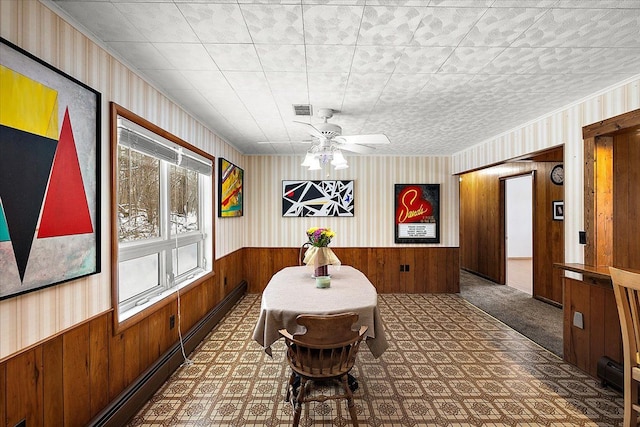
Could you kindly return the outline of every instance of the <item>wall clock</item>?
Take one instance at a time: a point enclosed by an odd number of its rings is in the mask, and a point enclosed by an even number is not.
[[[553,167],[553,168],[550,175],[551,179],[552,182],[557,185],[562,185],[564,181],[564,172],[563,165],[557,165]]]

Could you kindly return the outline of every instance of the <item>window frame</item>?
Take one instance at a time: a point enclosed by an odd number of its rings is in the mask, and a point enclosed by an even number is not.
[[[112,101],[110,105],[111,179],[111,281],[114,333],[118,333],[131,326],[177,299],[176,289],[183,293],[214,276],[213,266],[215,258],[215,223],[213,219],[215,194],[215,157],[175,136]],[[171,229],[166,219],[162,219],[169,202],[168,180],[170,173],[170,165],[164,161],[160,161],[160,237],[120,243],[118,225],[118,118],[123,118],[160,137],[203,157],[211,162],[211,179],[207,188],[199,189],[198,212],[198,230],[184,233],[171,234]],[[158,261],[161,266],[174,262],[173,251],[193,244],[198,243],[198,257],[203,258],[206,254],[210,254],[203,266],[183,273],[174,278],[176,285],[167,289],[167,278],[159,277],[160,286],[142,292],[136,300],[147,297],[157,299],[137,312],[122,319],[119,298],[119,262],[147,255],[158,254]],[[122,303],[126,306],[132,305],[133,299]],[[199,175],[199,187],[203,185],[203,178]],[[163,251],[168,252],[166,257],[161,256]],[[159,270],[162,277],[163,266]],[[211,229],[205,228],[208,223]],[[206,220],[205,215],[212,218]]]

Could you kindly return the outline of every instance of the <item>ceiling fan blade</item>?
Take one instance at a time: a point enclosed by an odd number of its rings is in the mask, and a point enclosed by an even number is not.
[[[342,143],[351,144],[380,145],[385,144],[390,144],[390,141],[386,135],[382,134],[372,134],[368,135],[342,135],[335,138],[334,139]]]
[[[326,136],[322,134],[319,130],[312,125],[308,123],[299,121],[294,121],[294,123],[298,123],[303,125],[307,127],[307,131],[313,136],[319,138],[326,138]]]
[[[340,150],[344,150],[354,152],[361,154],[371,154],[376,151],[375,150],[374,148],[360,145],[352,144],[338,144],[337,146]]]

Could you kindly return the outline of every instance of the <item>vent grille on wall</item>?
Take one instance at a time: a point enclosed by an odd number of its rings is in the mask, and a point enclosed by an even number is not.
[[[311,116],[312,114],[312,106],[308,104],[297,104],[299,105],[294,104],[293,106],[294,112],[296,116]]]

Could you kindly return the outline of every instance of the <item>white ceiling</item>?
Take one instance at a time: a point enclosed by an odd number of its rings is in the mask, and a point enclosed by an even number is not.
[[[343,126],[343,135],[384,133],[392,140],[389,146],[379,146],[375,153],[403,155],[450,155],[640,73],[640,0],[202,0],[141,0],[75,1],[57,0],[53,2],[111,51],[202,122],[245,154],[304,154],[306,144],[260,144],[256,142],[309,139],[304,126],[292,122],[307,119],[294,116],[292,104],[312,104],[315,113],[322,107],[341,111],[329,121]],[[313,116],[312,124],[322,120]]]

